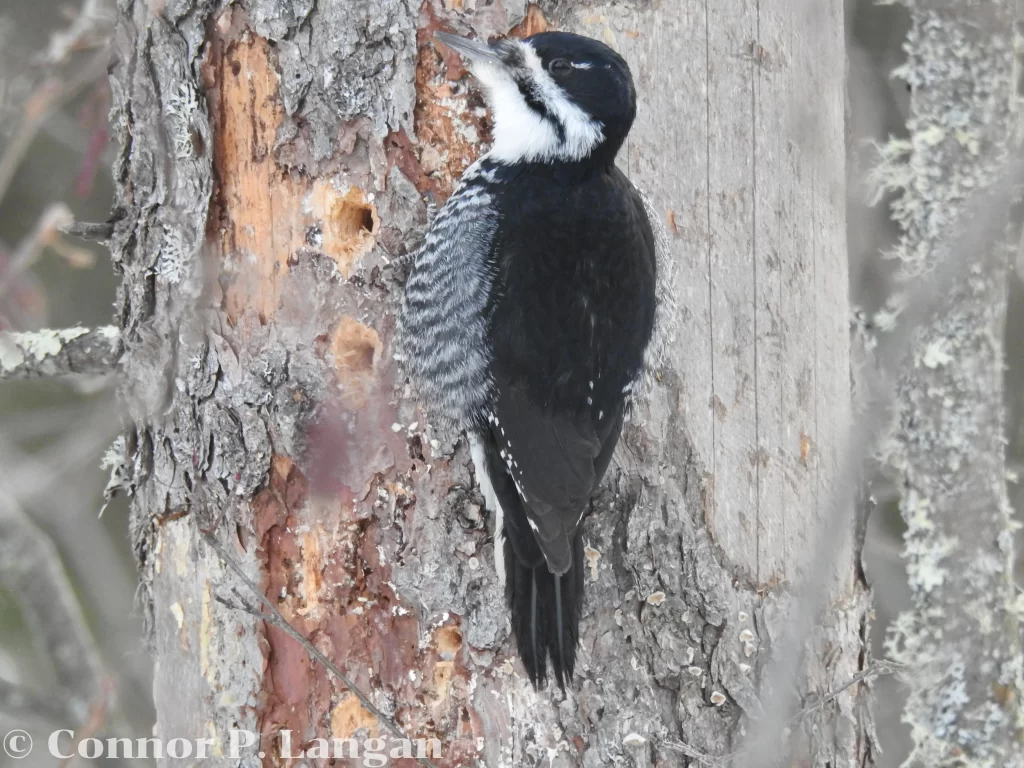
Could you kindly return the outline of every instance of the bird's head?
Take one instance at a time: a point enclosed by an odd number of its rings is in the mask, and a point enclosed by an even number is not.
[[[494,141],[489,157],[508,164],[524,162],[590,162],[611,164],[627,135],[636,114],[636,95],[630,71],[624,59],[605,44],[590,38],[565,32],[544,32],[522,40],[509,38],[486,43],[446,33],[437,33],[438,38],[465,58],[473,75],[482,85],[493,116]]]

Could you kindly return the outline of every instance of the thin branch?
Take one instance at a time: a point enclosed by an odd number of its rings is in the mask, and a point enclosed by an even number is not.
[[[2,201],[23,158],[43,124],[51,113],[71,100],[105,73],[110,55],[105,48],[97,53],[67,81],[63,82],[55,76],[49,78],[38,87],[26,106],[22,120],[0,158],[0,201]]]
[[[84,222],[72,221],[58,228],[61,232],[67,235],[106,245],[112,237],[114,232],[115,222],[111,221],[96,223],[90,223]]]
[[[378,708],[373,703],[338,667],[287,621],[274,604],[245,573],[211,532],[201,529],[202,538],[219,555],[221,559],[234,573],[251,594],[262,605],[266,612],[251,604],[235,590],[234,595],[240,604],[234,606],[218,597],[222,603],[230,607],[244,610],[265,622],[280,629],[298,642],[313,660],[320,663],[326,670],[356,696],[364,708],[372,714],[382,726],[397,738],[407,740],[407,736],[396,723]],[[420,765],[436,768],[435,764],[427,758],[417,756],[416,760]]]
[[[86,717],[92,704],[103,687],[103,666],[81,609],[55,547],[46,535],[34,525],[10,496],[0,490],[0,582],[18,603],[34,640],[40,644],[55,671],[58,685],[66,694],[68,713],[73,722],[79,722]]]
[[[77,327],[57,330],[47,329],[31,332],[14,332],[0,331],[0,380],[21,380],[77,374],[107,374],[115,370],[121,351],[121,333],[114,325],[91,329]]]
[[[796,725],[803,721],[811,714],[821,709],[838,698],[844,692],[854,686],[871,681],[881,676],[904,671],[906,666],[889,660],[873,660],[866,669],[851,677],[847,682],[810,703],[793,716],[789,722],[790,726]]]

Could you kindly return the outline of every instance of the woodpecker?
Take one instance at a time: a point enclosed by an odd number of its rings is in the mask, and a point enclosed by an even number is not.
[[[643,375],[656,314],[658,243],[646,201],[614,163],[636,115],[636,93],[626,60],[600,41],[569,33],[546,32],[523,39],[501,39],[489,44],[441,32],[436,37],[461,55],[480,84],[493,118],[493,143],[489,151],[466,170],[457,187],[432,222],[407,278],[400,322],[401,358],[434,423],[467,433],[478,486],[496,521],[496,565],[505,590],[518,652],[533,686],[543,686],[550,667],[562,690],[574,672],[584,584],[583,518],[612,458],[628,410]]]

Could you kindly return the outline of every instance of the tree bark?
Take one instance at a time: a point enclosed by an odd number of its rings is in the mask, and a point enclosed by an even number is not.
[[[542,9],[561,27],[609,41],[631,61],[641,112],[621,160],[632,179],[651,194],[669,232],[678,290],[671,317],[673,344],[644,413],[627,430],[622,456],[587,524],[588,580],[578,679],[570,696],[533,692],[514,660],[502,594],[493,571],[493,533],[481,514],[464,443],[450,445],[427,424],[390,354],[400,286],[392,262],[411,247],[424,221],[423,193],[445,194],[488,136],[480,101],[455,59],[442,60],[429,35],[440,27],[503,35],[527,13],[521,1],[411,5],[405,0],[337,3],[199,0],[121,0],[113,83],[119,210],[110,247],[124,278],[120,306],[128,429],[119,480],[133,495],[131,527],[155,660],[159,734],[213,738],[226,761],[232,727],[261,733],[245,762],[284,763],[282,732],[290,729],[293,752],[314,738],[384,733],[371,715],[284,633],[220,601],[245,588],[201,536],[209,528],[289,620],[413,737],[440,739],[443,765],[687,765],[740,748],[746,721],[759,715],[759,679],[784,631],[803,552],[826,509],[849,410],[848,309],[844,218],[843,15],[839,0],[807,0],[766,8],[745,0],[619,5],[549,3]],[[794,685],[805,698],[824,696],[864,671],[868,602],[855,535],[832,557],[828,606],[818,628],[804,642],[805,662]],[[872,764],[865,686],[855,684],[804,716],[796,749],[814,766]],[[532,6],[518,33],[541,29],[545,17]]]

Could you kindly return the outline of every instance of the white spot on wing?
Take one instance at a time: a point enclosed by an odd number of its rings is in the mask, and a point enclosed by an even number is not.
[[[471,458],[473,462],[477,481],[485,501],[485,505],[491,512],[498,512],[500,508],[493,486],[487,473],[484,449],[478,438],[472,435],[469,437]]]
[[[506,581],[506,568],[504,560],[504,549],[503,526],[504,514],[501,505],[496,502],[496,509],[494,543],[494,552],[495,568],[501,587],[504,588]]]

